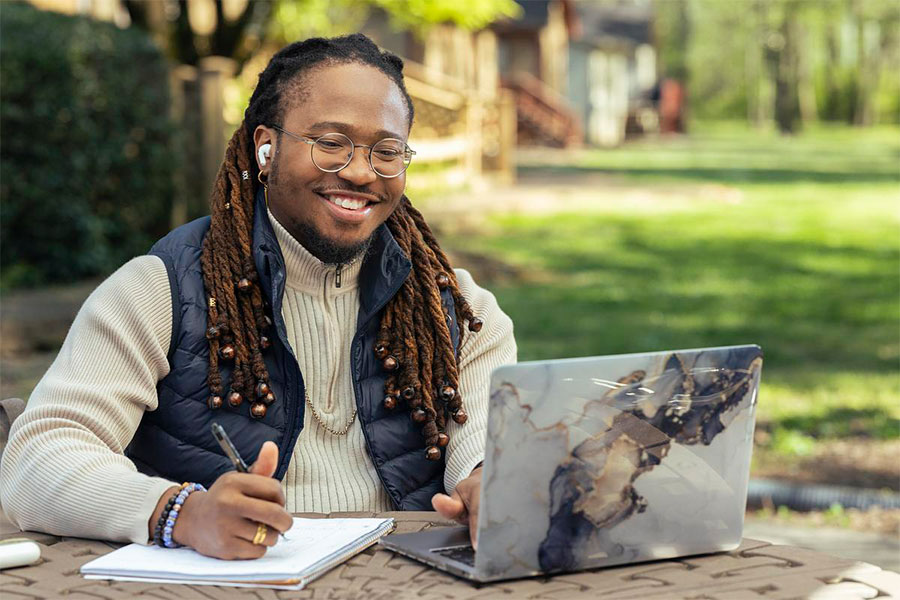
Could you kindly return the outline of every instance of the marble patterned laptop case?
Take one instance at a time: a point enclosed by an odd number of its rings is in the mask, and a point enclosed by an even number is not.
[[[489,478],[483,482],[476,570],[487,579],[509,578],[733,549],[740,543],[748,482],[757,391],[763,354],[757,345],[722,348],[524,363],[498,369],[492,377],[485,471]]]

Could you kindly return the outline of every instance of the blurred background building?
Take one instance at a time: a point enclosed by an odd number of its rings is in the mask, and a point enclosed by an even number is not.
[[[426,187],[512,181],[515,175],[514,146],[576,147],[580,145],[617,146],[628,136],[658,131],[656,54],[653,37],[653,3],[646,1],[596,3],[567,0],[496,0],[488,3],[472,20],[463,14],[443,11],[405,22],[397,17],[407,8],[401,3],[353,1],[326,3],[306,1],[249,2],[245,0],[160,0],[156,3],[125,0],[32,0],[32,4],[42,9],[82,15],[148,31],[171,59],[172,117],[182,133],[180,142],[190,148],[202,148],[203,177],[184,176],[176,187],[184,193],[173,208],[172,225],[205,212],[204,193],[214,179],[225,142],[237,124],[258,72],[279,45],[307,35],[361,31],[405,60],[407,85],[416,105],[417,119],[410,141],[417,151],[418,183]],[[299,28],[293,19],[314,25]]]
[[[848,119],[863,125],[897,114],[897,84],[886,75],[898,65],[896,17],[889,4],[851,0],[814,4],[787,0],[750,0],[742,3],[636,0],[498,0],[476,1],[310,0],[158,0],[30,0],[43,9],[83,15],[148,32],[166,54],[172,66],[172,117],[183,133],[181,143],[203,148],[204,174],[179,181],[178,189],[186,192],[173,209],[173,224],[203,213],[205,192],[215,175],[223,145],[238,123],[259,69],[279,46],[304,37],[361,31],[404,59],[409,90],[418,108],[412,141],[417,150],[416,170],[423,187],[512,181],[515,175],[515,146],[578,147],[617,147],[628,137],[686,130],[689,96],[702,95],[701,112],[742,113],[757,126],[773,122],[784,132],[819,119]]]

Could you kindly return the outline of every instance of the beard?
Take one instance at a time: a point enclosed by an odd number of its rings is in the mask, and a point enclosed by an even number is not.
[[[282,223],[282,227],[290,224],[289,233],[312,255],[323,263],[331,265],[339,265],[347,263],[367,252],[375,236],[375,232],[368,238],[357,243],[346,245],[339,244],[325,236],[311,224],[297,220],[292,219],[287,222]],[[279,180],[279,162],[276,155],[268,180],[270,186],[277,185]]]
[[[370,248],[374,234],[368,238],[354,244],[342,245],[324,236],[314,227],[307,223],[298,222],[294,224],[291,232],[297,241],[311,254],[319,260],[326,264],[338,265],[347,263],[362,255]]]

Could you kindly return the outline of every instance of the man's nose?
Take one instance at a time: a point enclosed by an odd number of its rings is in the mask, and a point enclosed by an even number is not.
[[[346,180],[358,185],[370,184],[376,180],[378,176],[372,169],[368,159],[368,148],[357,148],[354,152],[349,164],[337,173],[338,175]]]

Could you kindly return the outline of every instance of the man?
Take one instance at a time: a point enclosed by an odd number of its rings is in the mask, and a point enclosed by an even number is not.
[[[148,256],[133,259],[102,284],[84,304],[56,361],[36,388],[25,413],[15,422],[0,466],[2,507],[18,526],[57,534],[188,545],[207,555],[228,558],[258,558],[291,526],[290,512],[433,508],[476,529],[490,371],[516,359],[512,325],[491,294],[476,286],[466,271],[452,269],[424,220],[404,196],[406,168],[415,153],[406,145],[414,110],[402,79],[402,62],[361,35],[294,43],[277,53],[260,76],[241,125],[231,139],[211,197],[211,216],[178,228],[155,245]],[[235,473],[209,431],[213,421],[222,424],[243,456],[256,459],[249,473]],[[203,484],[189,487],[177,502],[180,481]]]

